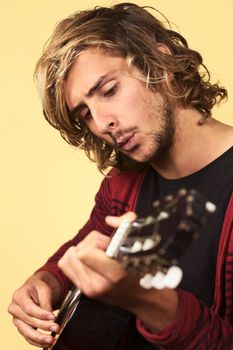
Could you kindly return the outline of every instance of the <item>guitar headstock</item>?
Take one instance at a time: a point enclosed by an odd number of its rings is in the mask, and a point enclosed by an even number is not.
[[[204,195],[195,190],[180,189],[175,197],[171,196],[167,196],[162,202],[155,201],[149,214],[145,217],[137,219],[132,222],[123,222],[119,227],[115,233],[106,252],[108,256],[118,259],[127,270],[137,270],[143,277],[141,281],[145,288],[150,287],[152,279],[158,282],[153,281],[155,288],[167,286],[172,288],[176,287],[182,277],[182,272],[177,268],[178,262],[181,257],[198,237],[200,233],[200,229],[205,225],[208,215],[215,211],[215,205],[207,200]]]

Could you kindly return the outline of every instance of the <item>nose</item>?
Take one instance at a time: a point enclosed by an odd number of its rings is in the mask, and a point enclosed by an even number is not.
[[[98,131],[99,132],[104,134],[113,132],[114,131],[118,124],[117,118],[115,113],[108,108],[102,108],[99,106],[94,108],[93,108],[91,112],[92,118]]]

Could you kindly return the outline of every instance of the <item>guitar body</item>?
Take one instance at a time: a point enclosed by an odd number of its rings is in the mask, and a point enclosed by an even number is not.
[[[140,350],[155,350],[155,346],[144,339],[137,331],[135,325],[135,317],[125,310],[109,305],[104,304],[88,298],[81,294],[72,305],[72,307],[68,301],[66,306],[62,309],[57,318],[57,322],[61,324],[64,322],[65,326],[60,334],[61,335],[55,335],[55,342],[48,350],[105,350],[125,350],[129,349]],[[65,319],[70,309],[73,309],[71,314],[69,316],[69,320]]]

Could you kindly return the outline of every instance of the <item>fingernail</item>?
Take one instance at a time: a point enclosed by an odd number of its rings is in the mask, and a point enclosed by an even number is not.
[[[51,331],[56,332],[58,331],[59,327],[57,324],[55,324],[51,326],[50,329]]]
[[[48,314],[47,317],[48,320],[53,320],[54,319],[54,315],[52,314]]]
[[[44,337],[44,342],[50,344],[52,342],[52,338],[50,337],[46,337],[45,339]]]

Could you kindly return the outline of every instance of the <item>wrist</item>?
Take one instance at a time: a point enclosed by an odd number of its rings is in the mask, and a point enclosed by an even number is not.
[[[156,333],[171,325],[176,321],[178,317],[179,301],[178,295],[176,291],[167,288],[160,291],[153,289],[146,293],[143,303],[139,307],[132,311],[136,316],[144,325],[151,333]]]

